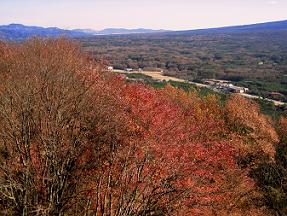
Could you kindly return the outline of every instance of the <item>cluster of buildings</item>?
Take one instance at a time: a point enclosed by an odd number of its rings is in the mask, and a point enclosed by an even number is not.
[[[135,69],[131,68],[127,68],[126,67],[125,72],[129,73],[136,72],[134,73],[139,72],[139,73],[143,72],[143,69],[141,68]]]
[[[204,80],[204,83],[208,85],[217,90],[224,91],[224,92],[237,93],[244,93],[248,91],[249,91],[249,89],[244,87],[241,87],[233,85],[230,81],[223,80],[211,79],[206,79],[208,80]]]
[[[143,72],[143,70],[144,69],[140,68],[136,70],[132,68],[127,68],[123,71],[127,73],[138,72]],[[112,66],[107,66],[107,70],[112,72],[113,70],[114,72],[114,67]]]
[[[204,79],[204,84],[208,85],[211,88],[216,91],[226,92],[233,93],[244,93],[248,91],[249,91],[249,89],[244,87],[241,87],[233,85],[230,81],[214,79],[206,79],[205,81]],[[139,72],[139,73],[143,72],[143,69],[141,68],[134,70],[136,69],[130,68],[126,68],[124,71],[127,73],[134,73]],[[114,69],[112,66],[108,66],[107,69],[109,71],[114,71]],[[125,77],[125,79],[133,80],[133,78],[131,78]],[[138,78],[134,78],[134,80],[139,81],[139,79]],[[140,81],[142,81],[141,79]]]

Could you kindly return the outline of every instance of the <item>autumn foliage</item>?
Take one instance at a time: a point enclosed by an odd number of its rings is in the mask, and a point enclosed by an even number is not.
[[[92,61],[80,52],[78,45],[65,39],[49,40],[34,39],[20,44],[0,43],[0,50],[0,208],[1,213],[7,215],[108,215],[115,216],[138,215],[267,215],[269,211],[261,204],[262,194],[248,173],[263,160],[274,161],[275,151],[274,145],[279,141],[271,121],[261,113],[257,105],[238,96],[231,96],[224,105],[213,94],[202,98],[195,92],[188,93],[168,85],[162,89],[155,89],[142,84],[127,83],[121,78],[106,72],[100,63]]]

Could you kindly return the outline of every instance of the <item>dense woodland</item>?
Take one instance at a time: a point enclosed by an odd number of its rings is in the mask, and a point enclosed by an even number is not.
[[[156,88],[140,83],[128,83],[123,79],[104,70],[101,61],[95,61],[90,57],[81,53],[81,48],[73,42],[62,39],[52,40],[34,39],[18,44],[0,42],[0,211],[1,215],[109,215],[113,216],[178,215],[287,215],[287,137],[287,119],[282,117],[277,122],[262,114],[257,103],[232,94],[223,101],[213,94],[202,95],[194,91],[190,92],[168,85],[163,88]]]
[[[146,70],[153,70],[157,68],[163,69],[166,74],[190,80],[199,80],[209,78],[225,79],[237,82],[242,81],[248,81],[245,85],[249,87],[254,93],[261,93],[266,94],[273,91],[279,92],[287,96],[287,30],[266,30],[264,31],[255,31],[237,32],[199,33],[186,32],[138,35],[107,36],[82,39],[83,49],[91,53],[97,58],[104,58],[117,69],[134,68],[142,68]],[[255,81],[264,81],[260,86]]]

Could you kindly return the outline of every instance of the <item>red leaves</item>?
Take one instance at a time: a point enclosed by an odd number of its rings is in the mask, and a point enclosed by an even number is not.
[[[186,207],[191,206],[194,201],[197,207],[208,205],[219,205],[223,204],[226,197],[234,196],[233,191],[233,186],[223,186],[228,183],[230,173],[236,173],[244,178],[244,173],[238,169],[235,158],[236,151],[224,136],[226,132],[224,120],[224,114],[216,98],[212,97],[201,99],[196,96],[185,93],[170,86],[163,90],[157,90],[146,87],[142,85],[127,85],[123,91],[124,97],[127,101],[129,113],[144,134],[143,140],[139,144],[151,154],[153,159],[146,167],[147,171],[151,168],[156,171],[156,182],[174,175],[178,175],[173,185],[179,190],[185,190],[188,194],[188,199],[184,201]]]
[[[0,160],[9,175],[9,181],[13,182],[20,170],[31,190],[19,180],[16,185],[30,195],[30,206],[45,206],[49,211],[58,211],[55,201],[62,200],[64,207],[60,211],[70,214],[123,215],[205,215],[217,212],[228,214],[235,209],[241,208],[254,187],[245,170],[238,168],[237,157],[242,152],[250,153],[249,144],[272,156],[271,142],[276,140],[276,134],[267,118],[261,115],[258,108],[253,103],[237,97],[231,98],[225,106],[220,105],[218,98],[210,95],[202,98],[195,93],[188,93],[170,86],[160,90],[153,89],[142,84],[127,84],[121,79],[102,71],[99,65],[93,66],[80,56],[79,50],[66,41],[40,41],[36,40],[14,49],[11,55],[11,77],[1,84],[1,106],[0,113],[1,133],[6,140],[0,143],[1,151],[13,152],[13,158],[5,158],[5,152],[1,152]],[[0,181],[9,184],[3,177],[4,173],[0,168]],[[29,113],[29,120],[20,118],[22,113]],[[26,161],[21,166],[21,157],[26,157]],[[14,99],[12,107],[9,98]],[[54,210],[47,208],[54,204]],[[24,134],[21,126],[26,128]],[[3,150],[4,143],[8,149]],[[16,146],[14,140],[18,141]]]

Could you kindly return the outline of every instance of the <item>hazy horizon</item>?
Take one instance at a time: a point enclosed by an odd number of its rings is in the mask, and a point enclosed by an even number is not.
[[[287,1],[281,0],[206,0],[197,1],[193,0],[147,0],[143,1],[135,0],[57,0],[52,0],[48,1],[40,0],[26,0],[25,2],[20,0],[11,0],[4,2],[0,2],[0,25],[5,25],[13,23],[17,23],[32,26],[57,27],[67,29],[89,29],[100,30],[108,28],[127,28],[129,29],[142,28],[176,30],[198,29],[259,23],[274,21],[287,20],[285,9],[287,8]]]

